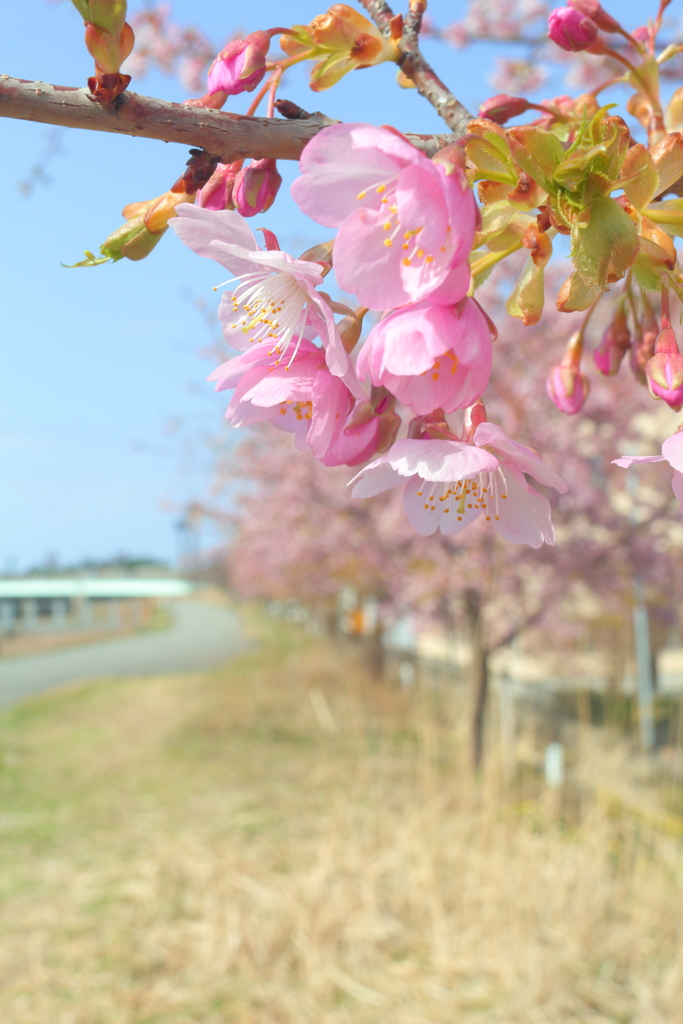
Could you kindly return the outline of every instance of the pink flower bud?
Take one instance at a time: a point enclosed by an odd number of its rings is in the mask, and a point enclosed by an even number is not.
[[[198,192],[196,203],[200,207],[213,210],[235,209],[232,199],[232,194],[236,176],[238,172],[235,164],[219,164],[209,180]]]
[[[231,40],[218,55],[210,67],[208,75],[208,89],[209,95],[221,92],[231,95],[236,95],[245,91],[250,92],[262,81],[266,70],[266,58],[270,43],[270,34],[257,30],[242,40]]]
[[[462,440],[471,443],[477,428],[480,424],[487,421],[487,417],[485,407],[481,397],[474,404],[465,410],[463,421],[463,435]]]
[[[505,123],[510,119],[524,113],[530,109],[530,103],[522,97],[512,97],[505,94],[499,94],[482,103],[479,108],[480,116],[501,125]]]
[[[608,376],[612,376],[616,374],[626,353],[630,346],[630,334],[626,315],[622,305],[617,311],[612,322],[608,326],[603,334],[599,345],[594,352],[594,363],[601,374]]]
[[[232,197],[235,207],[242,216],[249,217],[265,212],[272,206],[283,180],[277,170],[275,160],[269,159],[253,160],[249,167],[243,169],[238,173],[234,183]]]
[[[597,28],[603,31],[612,33],[621,31],[621,27],[619,23],[603,9],[598,0],[567,0],[568,6],[578,12],[585,17],[589,18],[596,24]]]
[[[655,348],[655,354],[648,362],[645,370],[649,389],[654,398],[662,399],[673,409],[678,412],[683,406],[683,358],[680,354],[673,330],[667,326],[659,333]]]
[[[562,360],[561,364],[552,368],[546,380],[546,389],[549,397],[562,412],[571,415],[578,413],[583,406],[587,398],[589,390],[589,380],[580,370],[580,364],[583,347],[583,341],[582,332],[578,331],[570,338]]]
[[[647,364],[654,354],[656,341],[659,333],[659,324],[652,307],[644,295],[645,308],[643,317],[639,326],[639,333],[634,339],[630,352],[630,367],[638,382],[644,385],[647,384],[646,368]]]
[[[571,368],[556,366],[551,371],[546,381],[546,387],[548,395],[560,411],[570,415],[578,413],[583,406],[587,398],[589,390],[589,382],[587,377],[579,371]]]
[[[551,11],[548,20],[548,34],[550,39],[563,49],[574,52],[586,50],[596,41],[598,34],[598,28],[595,22],[578,11],[570,7],[562,7]]]

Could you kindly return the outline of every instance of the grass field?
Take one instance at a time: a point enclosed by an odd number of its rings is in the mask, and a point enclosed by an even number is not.
[[[0,1021],[4,1024],[516,1024],[624,1022],[651,1024],[683,1023],[683,852],[680,821],[660,811],[655,789],[633,795],[652,815],[590,792],[574,826],[559,819],[552,793],[520,800],[494,765],[476,782],[465,769],[462,710],[446,694],[404,693],[368,680],[352,654],[267,621],[254,651],[215,673],[98,683],[52,694],[0,714]],[[595,753],[590,774],[622,778],[619,752]]]

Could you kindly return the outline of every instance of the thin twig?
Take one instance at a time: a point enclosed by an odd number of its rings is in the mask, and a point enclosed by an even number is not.
[[[461,104],[437,75],[426,60],[419,49],[418,38],[422,16],[422,5],[411,4],[411,9],[406,18],[403,35],[399,45],[401,51],[398,63],[405,76],[413,82],[422,96],[424,96],[442,118],[457,138],[466,134],[468,122],[473,119],[473,115]],[[385,36],[390,34],[394,13],[385,0],[358,0]]]
[[[336,122],[318,112],[292,119],[250,117],[228,112],[170,102],[126,92],[119,102],[107,107],[92,102],[87,89],[50,85],[42,82],[21,80],[0,74],[0,116],[42,123],[143,137],[202,149],[227,164],[243,158],[298,160],[305,145],[323,128]],[[454,136],[408,134],[406,138],[429,156],[454,140]]]

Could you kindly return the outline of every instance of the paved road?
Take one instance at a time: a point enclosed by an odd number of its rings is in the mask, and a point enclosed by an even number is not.
[[[0,707],[14,704],[25,698],[60,684],[86,679],[109,676],[130,676],[189,671],[208,668],[221,663],[249,646],[242,634],[237,616],[226,608],[198,601],[181,601],[173,606],[174,623],[169,629],[32,655],[16,656],[0,660]]]

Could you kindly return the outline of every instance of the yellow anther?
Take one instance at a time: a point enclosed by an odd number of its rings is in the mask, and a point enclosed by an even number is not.
[[[386,190],[386,185],[381,185],[376,188],[377,193],[381,194],[385,192]]]
[[[390,239],[385,239],[384,241],[384,245],[387,247],[391,247],[393,244],[392,240]]]
[[[411,264],[411,260],[408,258],[404,258],[402,262],[403,262],[403,265],[408,266],[412,265]]]
[[[360,200],[365,198],[366,196],[366,192],[364,191],[359,192],[356,198]]]

